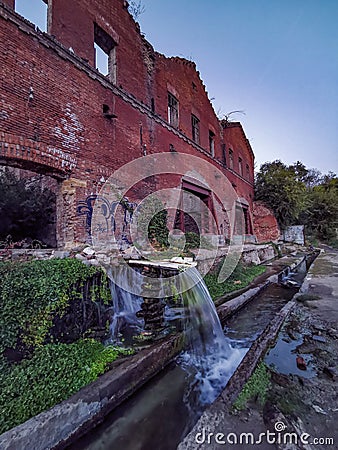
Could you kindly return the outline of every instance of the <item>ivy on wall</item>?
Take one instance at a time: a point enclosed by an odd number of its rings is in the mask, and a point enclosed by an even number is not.
[[[89,278],[102,271],[100,268],[85,265],[76,259],[51,259],[53,260],[32,261],[23,263],[15,262],[0,262],[0,350],[1,354],[6,348],[15,348],[19,343],[26,347],[33,347],[43,344],[56,315],[61,316],[66,310],[71,300],[79,294],[74,287],[80,288]],[[104,301],[110,301],[110,291],[104,286],[95,293],[96,297]]]
[[[76,320],[78,312],[82,315],[81,302],[86,301],[86,316],[91,303],[94,310],[99,309],[99,303],[109,309],[111,295],[106,276],[101,268],[85,265],[77,259],[54,259],[23,262],[0,262],[0,434],[67,398],[108,370],[114,360],[121,356],[131,354],[132,350],[105,345],[94,339],[74,339],[67,343],[60,342],[53,338],[53,331],[72,314]],[[70,328],[74,329],[74,324],[70,323]],[[20,356],[13,359],[13,354]]]

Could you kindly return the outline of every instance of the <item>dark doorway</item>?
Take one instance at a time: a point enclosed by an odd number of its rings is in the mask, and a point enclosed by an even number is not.
[[[210,219],[214,214],[212,204],[211,194],[209,190],[203,187],[195,185],[186,181],[182,181],[182,191],[180,209],[177,211],[175,223],[175,228],[181,229],[184,232],[192,232],[199,235],[209,233],[210,231]]]
[[[1,194],[0,201],[0,241],[5,245],[19,248],[40,247],[56,247],[56,195],[58,188],[58,182],[53,178],[40,174],[19,168],[7,167],[0,167],[0,190]]]

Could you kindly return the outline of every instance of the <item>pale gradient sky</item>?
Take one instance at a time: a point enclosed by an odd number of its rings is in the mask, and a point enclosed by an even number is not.
[[[168,56],[180,56],[194,60],[217,113],[222,115],[234,110],[242,110],[246,113],[233,115],[232,120],[241,120],[256,157],[256,169],[264,162],[280,159],[289,165],[299,159],[309,168],[316,168],[323,172],[333,171],[338,173],[338,0],[169,0],[141,0],[146,10],[138,19],[143,33],[156,50]],[[38,25],[44,10],[43,0],[16,0],[16,10]]]

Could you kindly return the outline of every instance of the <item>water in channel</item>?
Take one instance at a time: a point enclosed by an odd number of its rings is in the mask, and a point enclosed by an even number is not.
[[[204,282],[200,280],[195,287],[187,292],[185,302],[189,307],[186,313],[185,332],[189,344],[188,348],[163,370],[114,411],[107,416],[103,423],[98,426],[69,447],[70,449],[99,450],[174,450],[182,439],[191,429],[207,406],[218,396],[254,341],[281,307],[296,293],[296,287],[286,288],[273,283],[244,308],[227,321],[223,329],[220,325],[216,311]],[[298,282],[305,276],[306,268],[301,267],[298,272],[285,274],[284,281],[289,279]],[[187,275],[201,277],[195,269]]]

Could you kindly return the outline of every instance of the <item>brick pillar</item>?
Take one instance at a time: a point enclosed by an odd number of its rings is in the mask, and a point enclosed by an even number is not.
[[[61,185],[57,200],[57,244],[59,248],[70,249],[86,241],[86,231],[82,224],[83,220],[80,220],[77,214],[77,205],[79,201],[85,197],[85,192],[87,184],[86,181],[79,180],[74,178],[70,178],[60,183]]]
[[[53,35],[67,48],[71,47],[76,54],[94,66],[95,61],[94,46],[94,24],[93,19],[83,3],[85,2],[64,0],[53,0],[49,8],[50,12],[48,28],[48,32]]]

